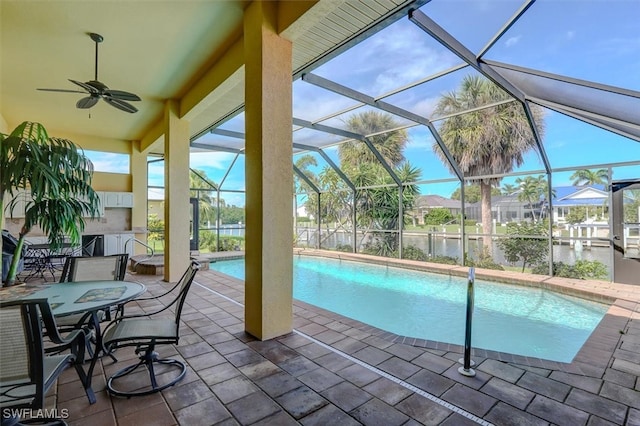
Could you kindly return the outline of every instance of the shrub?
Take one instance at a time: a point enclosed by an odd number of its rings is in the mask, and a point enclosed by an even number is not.
[[[335,248],[336,251],[345,252],[353,252],[353,248],[352,246],[348,244],[344,244],[338,243]]]
[[[497,263],[495,263],[487,248],[483,247],[476,252],[476,259],[468,257],[466,259],[465,265],[475,267],[487,269],[500,270],[504,270],[503,266]]]
[[[432,208],[424,217],[424,223],[427,225],[441,225],[450,222],[454,217],[448,209],[442,208]]]
[[[424,261],[428,260],[428,256],[424,251],[419,248],[412,245],[410,245],[403,248],[402,259],[413,260]],[[395,252],[394,254],[396,258],[399,253]]]
[[[203,250],[205,249],[209,251],[215,251],[216,237],[215,232],[209,231],[200,231],[198,238],[199,249]]]
[[[201,231],[199,235],[199,248],[206,249],[211,252],[222,251],[235,251],[244,250],[245,241],[243,236],[220,236],[219,246],[216,246],[216,233],[212,231]]]
[[[606,265],[598,261],[577,260],[574,265],[567,264],[563,262],[553,262],[553,275],[560,277],[582,279],[608,279],[608,274]],[[535,267],[532,272],[536,274],[548,275],[548,264],[540,264]]]
[[[429,262],[444,264],[454,265],[458,265],[460,260],[456,257],[446,256],[434,256],[428,259]]]
[[[504,251],[505,258],[509,263],[514,264],[520,260],[522,263],[522,272],[524,272],[526,265],[536,265],[542,262],[546,257],[548,253],[548,240],[541,238],[529,238],[539,236],[543,237],[547,235],[547,230],[544,223],[536,223],[524,221],[519,223],[508,223],[506,229],[506,237],[500,239],[497,243],[499,248]]]
[[[218,251],[235,251],[244,250],[244,237],[234,236],[220,236],[220,241]]]

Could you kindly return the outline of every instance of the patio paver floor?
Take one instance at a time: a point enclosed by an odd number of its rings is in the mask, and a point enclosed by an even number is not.
[[[618,300],[571,364],[558,363],[499,354],[495,357],[474,354],[477,376],[471,379],[457,374],[459,348],[436,349],[394,342],[385,332],[298,301],[294,302],[294,332],[269,341],[260,342],[243,331],[243,282],[206,269],[198,273],[184,308],[180,344],[176,347],[158,347],[160,355],[184,358],[189,368],[187,376],[175,386],[154,395],[128,399],[109,396],[105,389],[105,376],[135,361],[132,347],[117,350],[118,363],[104,357],[96,368],[93,385],[98,401],[93,405],[88,404],[73,369],[64,372],[57,387],[57,407],[68,410],[70,425],[337,425],[487,424],[504,425],[640,425],[640,286],[635,300]],[[156,276],[129,275],[128,279],[144,282],[150,293],[158,293],[169,285]],[[127,314],[151,308],[134,303],[127,306]]]

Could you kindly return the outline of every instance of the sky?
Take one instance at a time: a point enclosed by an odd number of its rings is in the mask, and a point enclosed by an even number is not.
[[[640,0],[537,0],[527,11],[485,54],[484,58],[640,92],[640,32],[637,27],[640,16]],[[374,97],[380,97],[398,88],[460,64],[460,60],[405,17],[314,70],[314,74]],[[545,109],[543,145],[553,169],[634,161],[640,161],[640,143]],[[522,1],[502,0],[431,0],[420,9],[475,53],[479,52],[521,5]],[[388,103],[428,118],[433,118],[434,109],[442,95],[456,90],[464,76],[476,73],[468,67],[383,99]],[[293,103],[294,117],[312,121],[354,105],[355,101],[338,95],[298,79],[293,85]],[[433,139],[424,125],[408,129],[409,141],[404,154],[411,164],[422,169],[422,180],[441,180],[453,177],[432,151]],[[244,162],[241,155],[227,174],[235,155],[227,153],[200,153],[191,155],[191,168],[205,171],[214,182],[220,183],[226,174],[223,189],[244,190]],[[421,185],[421,193],[448,196],[458,187],[456,182]],[[545,169],[538,153],[531,152],[526,155],[525,162],[517,171],[531,171],[535,176]],[[614,168],[614,179],[640,178],[640,166]],[[162,185],[162,163],[156,163],[149,168],[150,185]],[[347,116],[369,108],[361,108],[321,123],[344,129]],[[294,132],[294,142],[311,143],[318,137],[317,132],[306,131]],[[569,185],[571,172],[553,173],[553,186]],[[222,125],[226,129],[243,132],[243,114]],[[222,196],[229,204],[244,205],[244,195],[228,192]],[[106,156],[99,159],[101,169],[118,160]],[[319,166],[312,171],[318,172],[327,164],[317,155]],[[337,160],[335,147],[326,150],[330,157]],[[505,178],[502,183],[512,183],[515,178]],[[213,140],[217,136],[207,135],[204,141]],[[330,142],[336,139],[322,134]],[[406,121],[398,117],[399,124]]]

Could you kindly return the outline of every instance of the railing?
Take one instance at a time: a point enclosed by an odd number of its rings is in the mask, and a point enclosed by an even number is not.
[[[476,375],[475,371],[471,368],[474,364],[471,358],[471,344],[472,324],[472,320],[474,305],[474,293],[475,271],[472,266],[469,270],[467,294],[466,322],[465,333],[464,356],[460,361],[464,366],[458,368],[459,373],[465,376],[472,377]]]
[[[132,272],[136,272],[135,269],[138,264],[153,258],[155,254],[154,249],[150,246],[144,242],[134,237],[132,237],[126,241],[124,245],[124,249],[125,253],[129,253],[129,251],[127,250],[129,242],[132,242],[137,243],[145,247],[149,256],[137,261],[134,263],[132,263]]]

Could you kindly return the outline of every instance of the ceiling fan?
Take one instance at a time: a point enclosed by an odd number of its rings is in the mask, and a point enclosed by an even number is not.
[[[100,34],[93,33],[88,34],[95,43],[95,75],[94,79],[86,82],[82,82],[70,79],[68,80],[84,90],[56,89],[39,88],[36,90],[46,91],[76,93],[82,93],[90,95],[81,99],[76,103],[76,107],[82,109],[88,109],[96,105],[99,99],[102,99],[110,105],[123,111],[131,113],[138,112],[137,108],[130,104],[128,101],[140,101],[141,99],[138,95],[125,91],[109,89],[106,85],[98,80],[98,44],[104,40]]]

